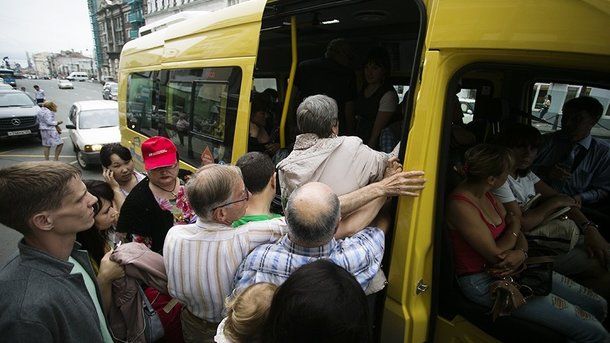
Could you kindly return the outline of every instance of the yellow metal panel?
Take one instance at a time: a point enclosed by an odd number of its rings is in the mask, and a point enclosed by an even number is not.
[[[427,34],[428,47],[432,49],[457,48],[505,49],[534,50],[610,55],[610,29],[610,1],[558,0],[440,0],[434,2]]]

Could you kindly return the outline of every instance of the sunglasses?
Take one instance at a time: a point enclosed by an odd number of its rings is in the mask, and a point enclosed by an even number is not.
[[[226,203],[212,208],[212,212],[213,211],[216,209],[227,206],[244,201],[248,201],[250,193],[247,188],[244,188],[245,197],[241,199]]]

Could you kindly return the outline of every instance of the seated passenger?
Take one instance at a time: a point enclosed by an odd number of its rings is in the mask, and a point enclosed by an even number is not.
[[[366,290],[373,278],[380,269],[385,243],[384,228],[367,227],[342,240],[335,240],[334,236],[340,222],[340,203],[338,198],[326,184],[313,182],[300,187],[292,193],[286,206],[286,218],[288,225],[288,234],[282,237],[277,244],[267,244],[254,249],[240,266],[235,276],[234,288],[239,290],[259,282],[269,282],[280,286],[298,267],[319,259],[327,259],[345,268],[356,277],[362,288]]]
[[[503,147],[481,144],[466,151],[464,167],[466,178],[449,196],[447,217],[455,258],[457,281],[462,292],[469,300],[491,309],[494,301],[489,288],[498,278],[513,274],[520,269],[527,257],[528,244],[522,233],[519,218],[513,213],[506,210],[502,203],[498,202],[491,192],[505,183],[513,163],[509,150]],[[587,342],[603,342],[610,338],[601,323],[606,316],[607,304],[603,298],[593,292],[558,273],[552,273],[552,293],[546,296],[534,296],[510,314],[548,327],[567,337],[570,341]]]
[[[355,111],[357,123],[356,127],[357,134],[371,149],[377,149],[379,145],[379,138],[382,130],[390,124],[397,111],[398,103],[398,95],[389,80],[391,66],[389,53],[383,48],[377,47],[371,50],[365,60],[364,72],[365,84],[355,103]]]
[[[219,324],[216,336],[214,338],[216,343],[237,343],[262,342],[263,329],[267,318],[273,297],[277,289],[276,285],[268,283],[257,283],[247,288],[242,292],[227,300],[227,317]]]
[[[268,102],[264,100],[261,94],[257,94],[253,99],[252,104],[250,118],[248,149],[250,151],[256,151],[265,152],[272,157],[279,148],[279,144],[275,142],[271,134],[274,132],[269,132],[267,123],[268,107],[269,106]]]
[[[600,139],[592,137],[591,131],[602,116],[603,107],[599,101],[593,97],[583,96],[572,99],[564,104],[561,122],[561,130],[543,135],[543,140],[536,160],[534,164],[534,171],[550,186],[558,191],[574,198],[579,206],[582,204],[583,210],[596,224],[602,225],[602,233],[607,239],[610,235],[610,218],[607,214],[610,210],[610,144]]]
[[[371,332],[367,319],[369,315],[366,298],[364,293],[352,275],[342,268],[326,260],[318,260],[302,267],[295,271],[277,291],[273,298],[264,332],[264,342],[275,343],[298,343],[302,342],[337,343],[367,343],[372,341]]]
[[[588,286],[608,300],[610,296],[610,273],[605,268],[610,258],[610,246],[600,234],[597,229],[578,208],[573,198],[557,192],[536,176],[530,169],[538,150],[538,146],[541,140],[541,135],[537,129],[528,125],[517,124],[502,133],[498,139],[498,143],[510,149],[515,163],[510,170],[506,183],[493,192],[497,199],[504,204],[507,210],[513,213],[521,220],[522,230],[526,236],[532,235],[532,239],[540,238],[539,243],[556,249],[563,253],[555,261],[555,270]],[[551,214],[565,207],[572,207],[567,214],[570,219],[565,220],[557,219],[549,221]],[[542,195],[540,200],[526,211],[522,207],[538,194]],[[579,237],[579,227],[583,228],[583,236]],[[588,252],[592,253],[594,259],[590,259]]]

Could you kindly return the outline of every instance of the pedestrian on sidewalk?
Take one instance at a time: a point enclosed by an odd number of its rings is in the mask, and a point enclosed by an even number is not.
[[[37,115],[39,124],[39,128],[41,136],[44,156],[45,160],[49,160],[50,150],[52,146],[55,146],[55,153],[54,160],[59,161],[59,156],[63,147],[63,142],[60,135],[61,133],[61,129],[59,125],[63,123],[62,121],[56,121],[56,117],[57,107],[55,103],[51,101],[43,103]]]
[[[39,85],[34,85],[33,87],[35,90],[35,98],[37,103],[41,108],[45,100],[45,91],[38,86]]]

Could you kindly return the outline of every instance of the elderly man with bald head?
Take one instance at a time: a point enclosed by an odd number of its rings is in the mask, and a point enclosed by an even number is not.
[[[299,267],[319,259],[327,259],[344,268],[353,275],[365,290],[380,268],[384,250],[384,231],[378,228],[368,227],[346,238],[339,240],[333,238],[341,218],[339,199],[328,186],[322,183],[311,182],[295,190],[288,199],[285,212],[289,232],[276,243],[262,245],[254,249],[242,264],[235,276],[235,289],[242,289],[257,282],[268,282],[280,285]]]

